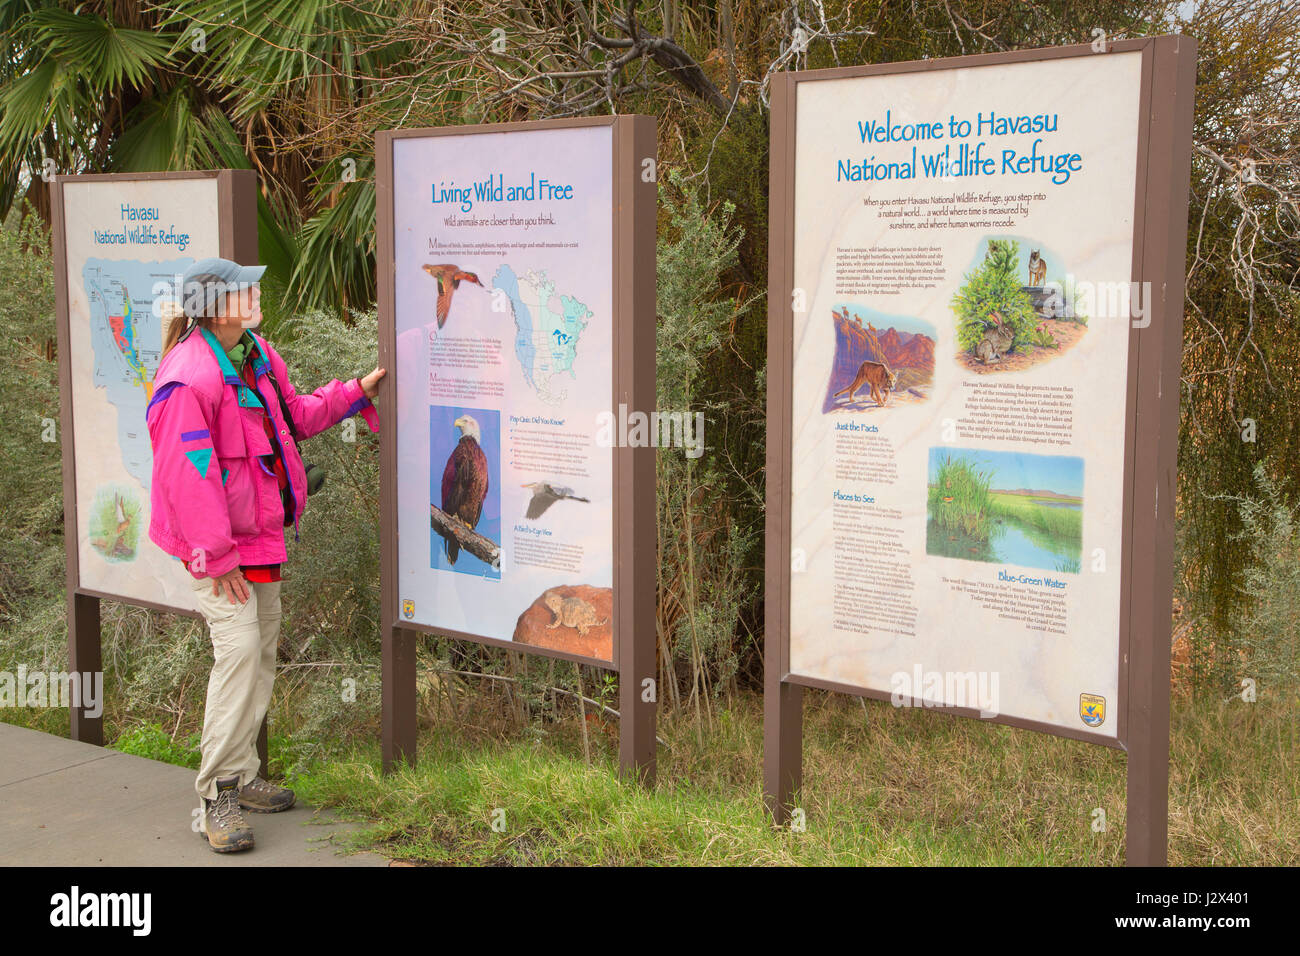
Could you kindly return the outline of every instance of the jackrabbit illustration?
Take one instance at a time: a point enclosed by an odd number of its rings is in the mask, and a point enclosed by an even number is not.
[[[997,364],[1011,348],[1014,340],[1014,332],[1004,320],[1001,314],[995,311],[990,313],[989,318],[995,323],[986,329],[983,336],[974,348],[974,354],[982,364]]]

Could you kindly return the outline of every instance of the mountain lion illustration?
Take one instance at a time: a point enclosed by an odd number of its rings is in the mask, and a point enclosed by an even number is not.
[[[872,398],[878,406],[885,406],[897,382],[897,373],[881,362],[867,360],[862,363],[852,383],[848,386],[835,393],[833,398],[847,393],[851,405],[854,400],[854,393],[865,385],[869,385]]]

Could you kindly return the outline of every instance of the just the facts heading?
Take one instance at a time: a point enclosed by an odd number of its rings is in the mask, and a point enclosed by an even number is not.
[[[461,212],[469,212],[476,203],[556,201],[572,200],[574,196],[572,184],[557,183],[532,173],[526,183],[505,184],[503,173],[495,173],[468,186],[458,186],[453,182],[438,181],[431,184],[433,204],[459,204]]]
[[[837,160],[836,182],[858,182],[928,178],[1008,176],[1045,176],[1055,185],[1064,185],[1073,173],[1083,169],[1083,158],[1078,152],[1054,152],[1044,144],[1044,135],[1058,132],[1058,114],[1010,115],[979,111],[972,119],[950,115],[947,119],[927,122],[896,122],[889,109],[882,119],[857,120],[857,133],[863,145],[914,144],[900,156],[892,150],[886,156],[870,155],[860,159],[844,158]],[[996,145],[993,140],[1011,136],[1022,137],[1013,145]]]

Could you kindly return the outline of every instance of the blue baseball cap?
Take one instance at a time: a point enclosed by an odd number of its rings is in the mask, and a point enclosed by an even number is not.
[[[245,266],[224,258],[213,257],[197,261],[186,270],[182,278],[182,305],[185,315],[191,319],[212,315],[217,301],[226,292],[239,291],[258,282],[267,268],[263,265]]]

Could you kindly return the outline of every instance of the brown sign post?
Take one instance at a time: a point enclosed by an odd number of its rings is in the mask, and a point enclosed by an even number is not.
[[[69,673],[95,673],[101,670],[100,600],[108,599],[199,618],[193,606],[168,599],[154,572],[171,560],[147,539],[148,486],[130,489],[136,498],[129,508],[118,504],[133,545],[108,548],[88,530],[93,503],[78,475],[89,480],[104,461],[96,446],[113,425],[94,419],[95,397],[113,377],[136,401],[117,407],[119,442],[131,444],[119,457],[130,456],[137,484],[152,460],[144,413],[161,346],[135,338],[148,324],[161,333],[157,320],[138,315],[142,307],[154,305],[153,281],[175,281],[167,266],[216,255],[245,264],[256,264],[258,251],[256,174],[251,169],[56,176],[52,186],[52,241],[54,254],[65,530]],[[71,735],[75,740],[104,745],[102,716],[88,716],[78,700],[71,704]],[[120,356],[93,355],[92,335],[104,346],[130,341],[118,365],[109,364]],[[123,330],[110,328],[110,315],[120,308]],[[258,739],[265,774],[266,722]],[[80,421],[73,410],[87,409]]]
[[[436,393],[438,369],[418,357],[471,332],[471,315],[500,324],[507,310],[514,310],[517,330],[502,334],[501,359],[467,359],[488,378],[516,375],[537,335],[568,342],[567,332],[525,324],[523,300],[506,297],[516,278],[495,283],[485,269],[532,268],[529,248],[577,242],[590,265],[591,289],[563,289],[531,302],[533,310],[550,308],[582,316],[569,330],[578,340],[565,365],[564,390],[591,386],[612,415],[651,413],[655,400],[656,125],[652,116],[615,116],[380,132],[377,136],[376,177],[379,331],[381,448],[381,586],[383,765],[387,772],[401,759],[413,764],[416,753],[416,642],[421,634],[432,634],[612,669],[619,674],[620,767],[644,781],[653,781],[655,761],[655,449],[616,443],[607,459],[591,454],[587,483],[608,486],[611,502],[610,537],[584,547],[612,568],[612,610],[571,624],[558,608],[535,617],[541,635],[613,632],[608,659],[571,647],[519,641],[520,627],[483,626],[482,599],[512,610],[519,544],[505,544],[510,526],[504,489],[496,503],[500,538],[494,543],[468,527],[450,521],[428,489],[443,472],[431,459],[430,415],[465,403]],[[547,521],[575,521],[557,532],[561,537],[597,514],[598,496],[564,488],[585,503],[566,513],[551,505]],[[477,402],[494,407],[478,415],[506,422],[511,398],[484,390]],[[548,154],[547,136],[564,138],[565,162],[529,169],[534,155]],[[401,534],[403,488],[435,519],[418,518]],[[445,566],[438,529],[463,537],[457,567]],[[560,416],[579,418],[572,428],[586,428],[585,412],[569,413],[559,386],[547,396]],[[463,565],[486,556],[497,561],[481,563],[478,579],[462,573]],[[503,423],[491,457],[509,458]],[[495,484],[518,496],[519,481],[499,477]],[[521,466],[513,461],[494,461],[501,474]],[[587,372],[608,367],[608,386]],[[594,300],[608,302],[609,314],[583,305]],[[539,367],[525,369],[540,395]],[[608,199],[591,200],[607,177]],[[574,592],[552,582],[544,595]],[[499,229],[462,241],[466,230]]]
[[[1046,113],[1057,109],[1050,97],[1060,88],[1051,85],[1071,67],[1105,69],[1082,59],[1136,54],[1131,85],[1119,87],[1136,95],[1136,126],[1075,131],[1073,147],[1080,152],[1055,168],[1057,185],[1098,157],[1122,165],[1136,155],[1135,189],[1131,214],[1131,287],[1143,296],[1144,320],[1127,322],[1127,394],[1123,396],[1123,474],[1090,476],[1090,480],[1110,482],[1114,519],[1103,531],[1122,538],[1117,577],[1112,556],[1108,577],[1105,568],[1069,564],[1055,586],[1070,590],[1088,586],[1086,575],[1100,571],[1118,611],[1108,646],[1119,648],[1113,663],[1093,661],[1111,676],[1110,735],[1094,733],[1107,711],[1103,697],[1081,694],[1073,725],[1062,708],[1034,702],[1039,711],[1019,700],[990,714],[981,708],[926,702],[926,707],[1124,749],[1128,753],[1127,862],[1131,865],[1164,865],[1167,855],[1169,692],[1175,494],[1183,293],[1196,52],[1195,41],[1175,35],[1098,44],[786,74],[775,79],[772,87],[769,260],[769,416],[767,449],[765,795],[777,823],[785,823],[794,807],[802,783],[802,694],[805,686],[887,700],[893,696],[879,677],[836,681],[797,660],[792,664],[792,619],[803,629],[808,608],[791,598],[799,533],[805,534],[810,509],[822,505],[804,500],[800,520],[792,525],[792,504],[806,491],[795,478],[794,444],[822,419],[806,415],[807,397],[796,388],[797,359],[815,328],[798,315],[801,292],[811,301],[816,290],[799,288],[821,277],[813,276],[805,262],[824,252],[797,249],[796,182],[801,192],[810,180],[801,176],[801,162],[822,162],[821,146],[808,147],[821,131],[814,124],[800,132],[798,110],[812,106],[814,118],[824,119],[833,83],[865,78],[894,85],[873,88],[873,94],[854,87],[851,112],[866,115],[874,107],[863,106],[863,98],[877,104],[874,89],[894,94],[941,71],[950,89],[983,91],[995,72],[980,73],[986,67],[1016,66],[1018,83],[1009,89],[1025,89],[1023,110],[1014,101],[991,94],[973,113],[996,105],[997,113]],[[871,180],[871,189],[849,195],[871,197],[857,203],[888,201],[916,185],[898,184],[898,177],[913,178],[921,173],[914,165],[908,177],[907,152],[914,144],[893,142],[931,135],[945,139],[949,122],[961,123],[956,109],[927,128],[930,117],[895,95],[892,117],[879,107],[886,131],[874,137],[864,130],[858,171],[841,166],[841,179]],[[953,620],[935,622],[927,605],[948,597],[937,593],[918,597],[910,633],[906,626],[880,639],[880,645],[896,647],[900,631],[909,641],[931,641],[928,647],[950,648],[963,639]],[[993,380],[982,376],[995,370],[997,336],[987,334],[983,362],[972,360],[953,372],[944,371],[953,390]],[[913,503],[897,522],[900,536],[919,533],[926,553],[945,555],[941,550],[931,550],[926,531],[930,506]],[[843,650],[852,643],[836,643],[836,665],[855,673],[869,673],[869,668],[853,669],[879,652],[859,644],[851,655]],[[971,580],[979,574],[976,557],[947,551],[943,573]],[[859,420],[884,423],[899,405],[884,394],[884,402],[865,402],[853,408]],[[989,178],[982,184],[959,179],[959,189],[950,178],[936,190],[988,190],[994,171],[1008,168],[988,159]],[[977,157],[959,175],[980,172],[984,154],[965,153]],[[1041,273],[1035,278],[1035,259],[1029,260],[1030,285],[1042,285]],[[1124,340],[1094,340],[1095,347],[1117,348]],[[947,312],[947,302],[933,303],[933,316]],[[873,629],[874,621],[860,630],[875,637],[886,629]],[[930,234],[942,246],[944,222]],[[972,607],[965,597],[952,598],[953,607]],[[800,145],[816,154],[812,160],[801,160]],[[1091,95],[1089,89],[1072,93],[1082,103]],[[799,96],[820,86],[820,99]],[[834,88],[836,96],[847,96],[848,83]],[[1051,681],[1034,673],[1035,689]],[[880,596],[880,585],[865,584],[865,590]],[[907,466],[924,475],[922,460]],[[1064,348],[1046,360],[1061,363]],[[1126,230],[1127,210],[1115,219]],[[805,645],[798,652],[804,661],[812,659]],[[1047,648],[1026,638],[1023,647]],[[1044,176],[1043,199],[1053,187]],[[953,201],[949,195],[943,216],[949,216]],[[831,461],[814,461],[815,467],[830,468]],[[820,210],[824,217],[840,215],[836,210]],[[994,228],[1015,224],[1013,220],[996,222]],[[1083,500],[1082,513],[1087,518],[1090,502]],[[861,300],[876,307],[880,297]],[[1057,644],[1068,643],[1068,627]],[[1102,717],[1090,708],[1100,701]],[[1040,70],[1047,86],[1035,82]],[[1016,563],[1013,559],[1001,557],[1004,564]]]

